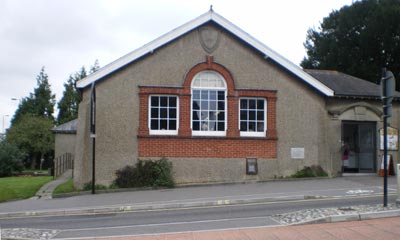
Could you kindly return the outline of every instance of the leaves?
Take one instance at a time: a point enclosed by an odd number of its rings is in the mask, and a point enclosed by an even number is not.
[[[31,167],[35,167],[36,161],[41,157],[51,154],[54,148],[54,136],[51,130],[54,126],[53,121],[47,118],[29,115],[25,115],[20,118],[18,122],[13,125],[8,131],[6,140],[15,145],[23,152],[30,157],[30,161]]]
[[[323,21],[318,29],[309,29],[307,33],[306,41],[304,45],[307,51],[307,55],[300,64],[304,68],[325,69],[336,70],[344,72],[372,82],[378,82],[381,76],[381,68],[385,67],[394,72],[396,77],[400,72],[400,1],[392,0],[365,0],[356,2],[350,6],[346,6],[337,11],[331,12]]]

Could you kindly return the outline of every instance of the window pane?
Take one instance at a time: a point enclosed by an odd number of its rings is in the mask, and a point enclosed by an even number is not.
[[[208,91],[206,90],[202,90],[201,93],[201,99],[204,100],[208,100]]]
[[[193,110],[199,110],[200,109],[199,102],[201,101],[193,101]]]
[[[204,131],[208,131],[208,123],[206,121],[202,121],[201,124],[201,130]]]
[[[151,118],[158,118],[159,117],[158,112],[158,108],[151,108]]]
[[[248,104],[248,109],[256,109],[256,100],[249,100],[249,104],[248,102],[249,106]]]
[[[193,100],[199,100],[200,98],[200,91],[198,90],[193,90],[193,95],[192,96]]]
[[[221,101],[218,101],[218,110],[225,110],[225,102]]]
[[[225,92],[223,91],[218,91],[218,100],[225,100]]]
[[[257,100],[257,109],[264,110],[264,100]]]
[[[210,111],[209,115],[209,119],[212,120],[216,120],[217,116],[217,112],[213,111]]]
[[[169,97],[169,107],[176,107],[177,105],[177,98],[175,97]]]
[[[165,107],[169,106],[168,105],[168,97],[160,97],[160,106]]]
[[[160,130],[168,130],[168,120],[160,120]]]
[[[248,119],[251,120],[256,120],[256,112],[254,110],[250,110],[248,113]]]
[[[217,92],[215,91],[210,91],[210,100],[217,100]]]
[[[159,129],[158,120],[157,119],[155,120],[151,120],[151,124],[150,128],[153,130],[158,130]]]
[[[200,130],[199,123],[199,121],[193,121],[193,130],[197,130],[196,131]]]
[[[160,108],[160,118],[165,119],[168,117],[167,113],[167,111],[168,113],[167,108]]]
[[[176,119],[177,117],[177,113],[176,109],[170,109],[169,114],[169,118],[172,119]]]
[[[177,129],[176,125],[177,127],[176,120],[170,120],[169,123],[169,130],[176,130]]]
[[[248,103],[247,99],[241,99],[240,102],[240,109],[248,109]]]
[[[219,121],[218,124],[218,131],[224,131],[225,129],[225,122],[223,122]]]
[[[156,107],[160,106],[159,105],[159,97],[157,96],[152,96],[151,99],[151,106]]]
[[[258,123],[257,121],[257,131],[259,132],[263,132],[264,130],[264,122],[259,121]]]
[[[220,121],[224,121],[225,119],[225,112],[221,111],[223,112],[219,112],[218,115],[218,120]]]
[[[247,120],[248,118],[248,114],[247,110],[241,110],[240,113],[240,120]]]
[[[208,101],[204,100],[202,101],[201,102],[201,109],[203,110],[207,110],[208,108]]]
[[[247,121],[240,121],[240,131],[247,131]]]
[[[192,120],[199,120],[200,118],[200,112],[198,111],[193,111],[192,118]]]
[[[257,131],[256,130],[256,122],[252,121],[249,121],[248,124],[248,131],[253,132]]]
[[[257,120],[264,120],[264,111],[258,111],[257,114]]]
[[[215,101],[210,101],[209,104],[209,110],[217,110],[217,102]]]

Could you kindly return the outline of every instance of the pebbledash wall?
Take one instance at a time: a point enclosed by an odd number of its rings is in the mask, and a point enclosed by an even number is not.
[[[96,82],[96,184],[110,185],[115,178],[115,171],[127,165],[133,165],[140,159],[159,159],[164,156],[173,163],[174,176],[177,184],[228,182],[239,182],[253,180],[264,180],[287,176],[306,166],[319,165],[330,172],[329,146],[326,134],[330,117],[326,109],[324,96],[291,72],[255,49],[245,42],[216,24],[210,22],[186,33],[174,40],[107,75]],[[227,84],[227,103],[226,136],[193,136],[190,126],[191,116],[191,92],[190,88],[194,75],[203,70],[212,70],[223,76]],[[75,185],[79,187],[91,180],[91,142],[89,128],[90,86],[82,88],[82,100],[79,107],[79,111],[75,157]],[[149,98],[152,94],[161,95],[176,95],[179,100],[179,126],[177,135],[169,136],[149,134]],[[262,137],[240,137],[238,107],[240,97],[254,97],[267,99],[267,128],[266,135]],[[200,33],[205,28],[217,35],[218,42],[213,50],[205,48]],[[246,175],[246,158],[257,158],[258,166],[258,175]],[[300,148],[300,158],[293,159],[292,150]]]

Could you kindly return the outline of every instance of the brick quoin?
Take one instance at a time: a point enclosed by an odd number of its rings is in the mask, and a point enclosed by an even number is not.
[[[222,158],[245,158],[249,157],[262,158],[277,158],[277,152],[276,109],[276,91],[270,90],[248,89],[235,89],[233,78],[229,71],[224,67],[214,62],[212,56],[207,56],[206,61],[195,66],[187,73],[182,87],[152,86],[139,86],[139,115],[138,148],[139,157],[167,157]],[[227,84],[227,128],[226,137],[206,137],[192,136],[192,132],[190,127],[191,107],[191,83],[195,75],[199,72],[209,70],[215,71],[223,76]],[[149,110],[148,101],[150,95],[175,95],[179,97],[179,127],[177,136],[171,136],[149,135],[148,120],[148,114]],[[239,99],[242,97],[258,97],[267,99],[267,132],[266,137],[240,137],[239,124]]]

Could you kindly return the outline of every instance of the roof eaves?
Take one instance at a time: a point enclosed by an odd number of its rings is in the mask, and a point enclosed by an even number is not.
[[[109,64],[83,79],[77,82],[77,88],[83,88],[87,86],[101,78],[113,72],[137,59],[149,53],[151,53],[156,49],[169,42],[199,26],[210,20],[212,17],[213,12],[211,11],[206,13],[179,27],[174,29],[158,38],[139,48],[131,52]]]
[[[334,91],[310,75],[305,72],[299,67],[284,57],[265,45],[261,42],[250,35],[229,21],[218,14],[214,13],[212,16],[212,19],[235,35],[237,36],[258,50],[265,54],[265,56],[270,58],[280,64],[294,74],[308,83],[327,96],[334,96]]]

